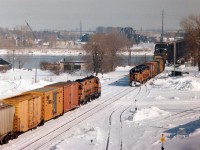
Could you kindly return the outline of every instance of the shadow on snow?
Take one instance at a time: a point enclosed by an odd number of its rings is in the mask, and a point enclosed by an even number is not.
[[[129,86],[129,84],[128,77],[126,76],[116,81],[109,84],[111,86]]]
[[[175,127],[171,129],[165,131],[165,133],[169,133],[169,135],[170,133],[169,138],[172,138],[176,136],[186,137],[190,135],[188,134],[194,133],[196,129],[200,128],[200,118],[199,120],[193,121],[186,124]]]

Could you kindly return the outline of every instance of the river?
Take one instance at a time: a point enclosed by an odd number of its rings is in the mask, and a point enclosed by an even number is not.
[[[39,68],[40,63],[46,61],[44,62],[54,63],[64,59],[70,61],[80,61],[84,59],[83,56],[78,55],[74,56],[70,55],[69,56],[57,55],[53,56],[55,55],[15,55],[14,58],[14,64],[15,68],[19,68],[19,63],[24,63],[22,68],[28,69]],[[133,55],[131,57],[131,64],[134,65],[141,64],[145,62],[146,61],[151,61],[153,58],[153,56],[152,56]],[[126,55],[121,55],[119,58],[120,62],[119,60],[118,66],[124,66],[128,65],[128,56]],[[0,55],[0,59],[1,58],[11,63],[12,65],[13,61],[13,56],[11,55]]]

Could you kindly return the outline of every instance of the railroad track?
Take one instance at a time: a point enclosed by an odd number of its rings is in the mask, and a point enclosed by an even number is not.
[[[65,122],[64,122],[55,128],[52,128],[52,130],[41,135],[36,138],[31,139],[28,141],[23,142],[18,144],[15,144],[15,149],[38,149],[42,147],[49,142],[53,141],[55,139],[59,136],[63,135],[64,133],[68,131],[73,127],[79,124],[85,120],[85,119],[89,118],[93,115],[109,106],[115,102],[116,101],[121,100],[119,99],[131,92],[135,90],[134,89],[130,87],[128,87],[116,94],[109,98],[108,98],[95,106],[86,111],[81,114],[78,115],[74,118]],[[48,135],[48,137],[50,136],[51,138],[47,140],[46,138]],[[61,130],[61,132],[57,133],[58,130]],[[73,124],[71,127],[70,124]],[[38,144],[39,143],[41,144]]]
[[[109,128],[108,135],[107,139],[106,150],[108,150],[109,146],[110,139],[111,131],[112,117],[113,113],[117,110],[115,110],[110,114],[109,119]]]
[[[121,112],[119,116],[119,121],[120,127],[119,132],[120,134],[119,139],[120,137],[119,141],[120,143],[119,145],[119,149],[122,150],[123,148],[123,119],[122,119],[124,112],[128,110],[132,105],[128,105],[130,106],[125,107]],[[111,139],[112,121],[112,117],[114,113],[116,113],[119,108],[117,109],[116,109],[113,111],[111,113],[109,117],[109,128],[107,140],[106,146],[106,150],[110,149],[109,148],[110,143]],[[133,99],[127,100],[129,101],[125,101],[127,102],[125,103],[132,102],[134,101],[132,100],[139,96],[139,94],[141,94],[142,87],[145,87],[145,94],[147,91],[147,87],[145,86],[140,87],[142,86],[136,88],[139,89],[135,96],[134,95]]]

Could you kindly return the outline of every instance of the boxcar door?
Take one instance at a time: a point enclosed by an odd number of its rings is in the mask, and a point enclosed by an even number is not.
[[[54,115],[55,113],[56,115],[57,109],[57,92],[55,90],[53,93],[53,111],[52,109]]]

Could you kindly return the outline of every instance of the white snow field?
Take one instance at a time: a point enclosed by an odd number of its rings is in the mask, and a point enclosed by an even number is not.
[[[103,75],[99,75],[102,86],[102,93],[101,97],[72,111],[67,112],[62,116],[45,123],[44,125],[20,135],[17,139],[12,140],[7,144],[0,146],[0,150],[15,150],[24,149],[29,150],[38,149],[47,150],[45,149],[58,150],[108,150],[160,150],[162,144],[160,140],[162,132],[165,138],[164,147],[167,150],[200,150],[200,144],[199,140],[200,134],[200,72],[197,71],[197,68],[191,68],[182,66],[177,69],[190,73],[182,76],[172,77],[168,76],[173,67],[166,67],[165,71],[149,81],[145,84],[139,87],[128,87],[128,72],[131,67],[119,67],[113,72]],[[72,75],[66,74],[62,74],[59,76],[55,76],[46,71],[37,70],[37,83],[34,83],[35,69],[31,71],[25,70],[11,70],[5,73],[0,73],[0,99],[13,95],[59,81],[73,80],[84,77],[77,74]]]

